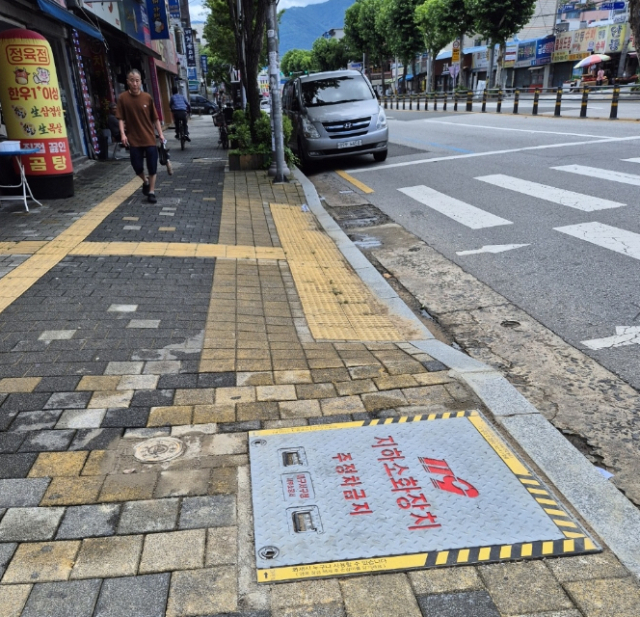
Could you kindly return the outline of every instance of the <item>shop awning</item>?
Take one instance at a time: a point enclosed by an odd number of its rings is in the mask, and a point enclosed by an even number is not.
[[[48,0],[37,0],[39,8],[45,13],[55,19],[64,23],[73,28],[101,41],[104,40],[100,31],[95,27],[89,23],[81,19],[61,6]]]

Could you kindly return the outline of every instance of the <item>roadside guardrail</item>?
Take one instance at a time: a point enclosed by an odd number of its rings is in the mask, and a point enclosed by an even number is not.
[[[561,117],[563,100],[575,101],[577,96],[581,97],[579,118],[587,118],[589,101],[610,102],[609,119],[617,119],[621,94],[625,101],[640,101],[640,90],[636,84],[622,85],[615,84],[611,86],[571,86],[567,88],[516,88],[488,90],[484,89],[479,97],[471,90],[458,90],[451,92],[432,92],[381,97],[384,109],[427,111],[448,111],[451,107],[450,102],[453,102],[452,110],[457,113],[461,107],[460,101],[465,101],[464,112],[474,112],[474,101],[480,104],[481,113],[487,113],[487,102],[495,102],[495,113],[503,113],[503,109],[511,100],[512,106],[506,113],[518,114],[527,112],[528,107],[530,115],[538,115],[541,101],[547,101],[553,104],[553,117]]]

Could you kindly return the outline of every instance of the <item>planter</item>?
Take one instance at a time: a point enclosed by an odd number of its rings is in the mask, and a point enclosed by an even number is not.
[[[263,169],[265,164],[265,154],[235,154],[229,153],[229,171],[243,171]]]

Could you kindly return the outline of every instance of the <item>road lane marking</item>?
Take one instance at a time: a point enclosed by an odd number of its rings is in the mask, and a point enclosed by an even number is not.
[[[625,346],[635,344],[640,344],[640,326],[617,326],[615,335],[604,338],[582,341],[582,344],[593,350],[598,350],[608,348]]]
[[[602,136],[590,134],[586,134],[566,132],[544,131],[529,129],[522,129],[484,125],[477,125],[469,123],[460,123],[426,119],[421,122],[459,126],[477,128],[503,131],[520,132],[535,134],[545,134],[571,136],[594,138],[606,138],[606,136]]]
[[[482,210],[476,207],[456,199],[423,185],[411,187],[399,188],[399,191],[432,209],[472,229],[478,229],[513,224],[512,222]]]
[[[531,244],[509,244],[507,245],[487,245],[483,246],[479,249],[473,250],[460,251],[456,252],[457,255],[462,256],[472,255],[484,253],[488,253],[495,254],[528,246]]]
[[[563,166],[551,167],[551,169],[587,176],[593,178],[602,179],[625,184],[640,186],[640,176],[621,172],[592,167],[579,165],[567,165]]]
[[[369,187],[355,178],[344,171],[340,170],[336,170],[336,173],[341,177],[346,180],[359,189],[365,193],[370,194],[375,191]]]
[[[599,198],[562,189],[502,174],[475,177],[475,179],[503,188],[527,195],[533,196],[540,199],[587,212],[621,207],[627,204]]]
[[[592,222],[562,227],[554,228],[554,230],[574,237],[627,256],[640,260],[640,235],[632,232],[596,222]]]
[[[383,170],[409,166],[471,158],[516,153],[530,151],[570,147],[611,143],[636,140],[640,140],[640,136],[636,136],[617,138],[603,138],[592,141],[570,142],[518,148],[456,155],[429,158],[372,167],[347,170],[350,174],[358,173],[377,172]]]
[[[630,162],[635,163],[640,163],[640,157],[633,157],[635,158],[622,159],[622,161]]]

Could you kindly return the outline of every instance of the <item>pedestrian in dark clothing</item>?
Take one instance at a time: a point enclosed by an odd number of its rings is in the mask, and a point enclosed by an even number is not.
[[[121,137],[121,141],[125,147],[129,146],[131,164],[135,172],[143,181],[142,191],[150,203],[156,203],[155,188],[158,158],[158,151],[156,141],[156,130],[161,141],[165,141],[161,126],[152,97],[148,93],[141,91],[141,73],[133,68],[127,75],[128,90],[119,96],[117,114],[119,121]],[[144,160],[146,156],[147,163],[148,177],[144,174]]]
[[[121,134],[120,130],[119,121],[116,115],[117,105],[116,103],[111,103],[109,106],[109,114],[107,118],[107,124],[111,134],[112,141],[115,143],[121,142]]]

